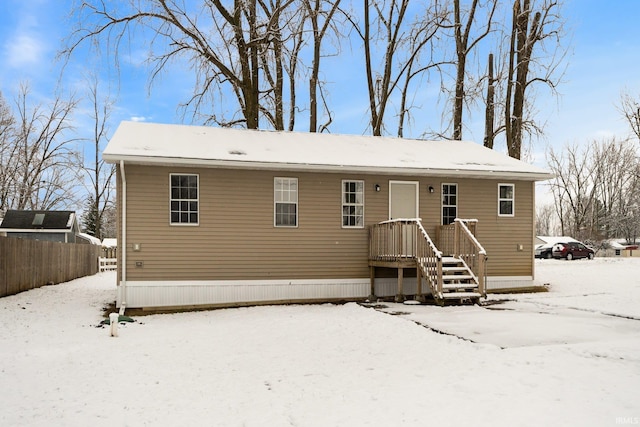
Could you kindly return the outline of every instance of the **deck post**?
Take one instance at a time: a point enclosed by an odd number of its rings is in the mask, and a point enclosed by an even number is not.
[[[371,266],[369,267],[370,273],[370,294],[368,297],[369,302],[374,302],[378,299],[377,298],[375,294],[375,266]]]
[[[405,300],[403,292],[403,267],[398,267],[398,292],[395,297],[395,302],[397,302],[401,303]]]
[[[416,298],[415,296],[416,301],[418,301],[422,303],[426,302],[426,299],[423,293],[422,286],[422,274],[421,267],[417,261],[416,266],[416,275],[417,285]]]

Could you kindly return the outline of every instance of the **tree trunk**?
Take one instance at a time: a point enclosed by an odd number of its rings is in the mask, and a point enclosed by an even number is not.
[[[485,120],[485,127],[484,146],[493,150],[494,142],[494,134],[495,98],[494,78],[493,69],[493,54],[489,54],[488,65],[488,81],[486,105]]]

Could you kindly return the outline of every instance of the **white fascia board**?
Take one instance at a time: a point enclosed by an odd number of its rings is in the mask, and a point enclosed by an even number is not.
[[[345,173],[355,173],[359,172],[371,174],[456,177],[481,178],[490,179],[495,178],[534,181],[540,181],[553,178],[553,174],[532,172],[514,171],[473,170],[461,169],[442,169],[379,167],[339,165],[258,162],[236,161],[187,158],[120,155],[110,154],[103,154],[103,159],[108,163],[117,163],[123,161],[128,164],[164,166],[183,166],[256,170],[274,170]]]

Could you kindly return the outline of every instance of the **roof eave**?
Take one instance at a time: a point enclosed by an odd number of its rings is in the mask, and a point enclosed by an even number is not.
[[[360,172],[372,174],[433,176],[480,178],[511,179],[533,181],[540,181],[553,178],[553,174],[545,173],[517,171],[454,169],[428,168],[410,168],[386,167],[347,165],[334,165],[245,161],[217,160],[193,158],[166,157],[127,155],[119,155],[103,153],[103,161],[114,164],[123,161],[130,164],[164,166],[182,166],[199,167],[260,170],[276,170],[318,172],[347,172],[351,173]]]

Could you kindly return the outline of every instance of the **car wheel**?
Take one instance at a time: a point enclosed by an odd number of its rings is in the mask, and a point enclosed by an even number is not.
[[[573,260],[573,254],[571,253],[567,253],[566,258],[569,261]]]
[[[594,259],[594,255],[593,253],[589,253],[588,258],[589,260],[593,260]]]
[[[546,259],[552,259],[553,257],[551,252],[548,252],[546,255]]]

